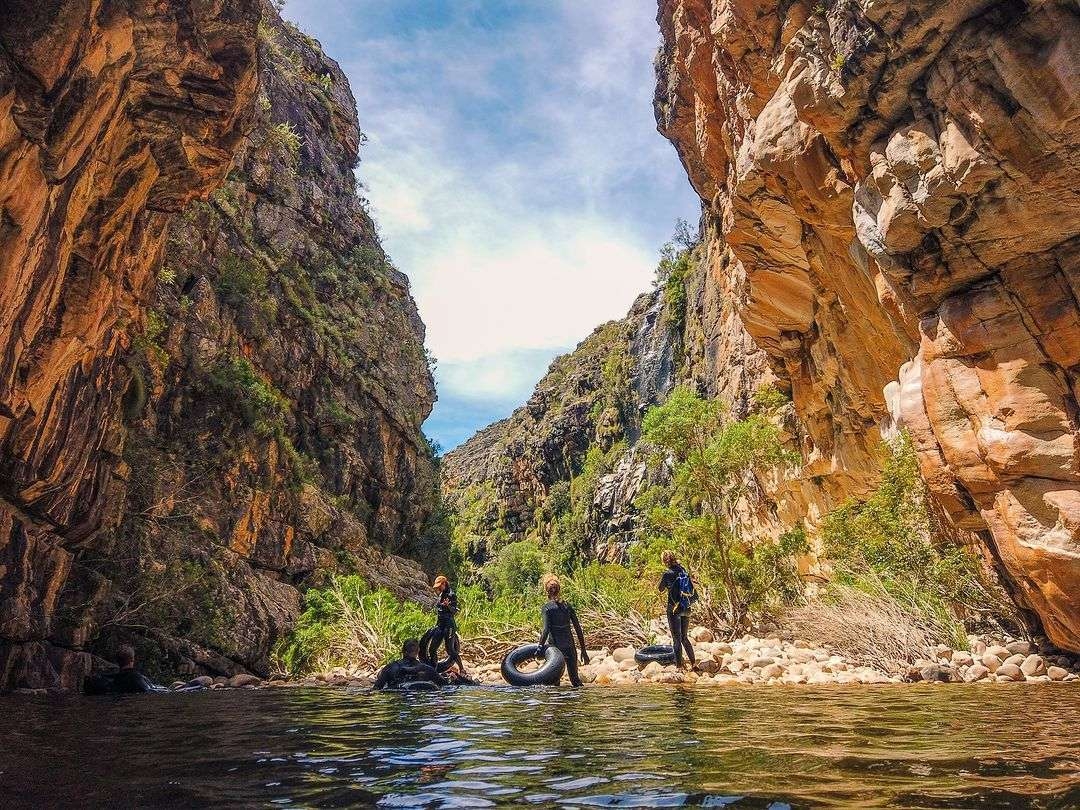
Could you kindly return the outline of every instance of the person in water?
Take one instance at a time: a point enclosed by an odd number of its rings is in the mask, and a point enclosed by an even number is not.
[[[116,659],[119,670],[114,673],[99,673],[89,676],[84,683],[85,694],[132,694],[167,691],[165,687],[155,684],[146,676],[135,668],[135,652],[133,647],[125,645],[119,648]]]
[[[567,672],[573,687],[580,687],[582,683],[578,674],[578,655],[571,629],[575,632],[581,647],[581,664],[589,664],[589,658],[582,629],[573,607],[561,599],[561,583],[555,575],[548,575],[544,580],[544,589],[549,601],[542,607],[542,631],[538,644],[542,649],[550,639],[553,645],[561,651],[566,660]]]
[[[458,609],[457,597],[447,578],[440,574],[435,579],[433,587],[438,595],[436,610],[437,619],[434,634],[431,639],[429,650],[430,660],[437,664],[438,660],[439,647],[445,643],[448,659],[448,666],[455,666],[460,677],[467,677],[464,665],[460,656],[460,640],[457,629],[456,616]]]
[[[409,682],[430,681],[439,685],[443,685],[443,679],[436,673],[435,669],[419,660],[420,645],[418,639],[410,638],[403,643],[402,658],[385,666],[378,674],[373,687],[377,689],[395,688]]]
[[[660,558],[667,569],[661,578],[658,589],[667,592],[666,616],[671,636],[677,667],[681,669],[684,665],[683,651],[685,651],[691,667],[696,665],[694,650],[688,635],[690,616],[690,606],[694,598],[692,581],[686,569],[680,564],[672,551],[665,549]]]

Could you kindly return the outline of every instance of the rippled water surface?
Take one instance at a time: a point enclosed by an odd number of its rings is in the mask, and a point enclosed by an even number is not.
[[[1080,688],[1049,686],[699,689],[460,689],[441,693],[389,694],[323,689],[262,690],[116,698],[6,698],[0,701],[0,807],[155,807],[534,806],[729,806],[1080,807]]]

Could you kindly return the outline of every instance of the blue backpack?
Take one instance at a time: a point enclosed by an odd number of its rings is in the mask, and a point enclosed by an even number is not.
[[[685,613],[689,611],[692,604],[698,600],[698,596],[693,582],[688,572],[682,567],[677,574],[676,582],[679,594],[678,601],[679,613]]]

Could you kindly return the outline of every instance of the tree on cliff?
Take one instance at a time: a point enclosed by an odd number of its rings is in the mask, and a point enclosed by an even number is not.
[[[643,421],[643,439],[655,449],[655,457],[672,465],[671,485],[645,493],[640,503],[654,533],[694,551],[687,561],[700,563],[716,575],[723,590],[728,620],[733,628],[745,625],[758,583],[773,582],[789,554],[777,555],[773,546],[756,550],[752,541],[744,535],[738,515],[739,505],[757,485],[756,476],[797,461],[797,456],[783,447],[780,430],[764,415],[758,412],[742,420],[730,420],[726,405],[722,401],[702,399],[690,388],[676,387],[664,404],[649,410]],[[764,572],[763,566],[777,571]]]

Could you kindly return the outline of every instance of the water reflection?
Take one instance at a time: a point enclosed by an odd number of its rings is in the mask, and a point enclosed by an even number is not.
[[[4,699],[6,726],[0,753],[0,806],[58,806],[401,807],[566,806],[646,807],[691,806],[772,808],[815,806],[997,807],[1026,806],[1061,808],[1080,806],[1080,688],[1047,686],[841,688],[504,690],[478,689],[396,695],[324,690],[274,690],[121,698]]]

